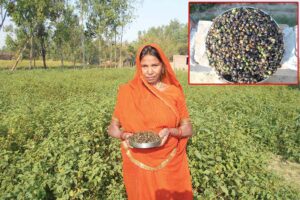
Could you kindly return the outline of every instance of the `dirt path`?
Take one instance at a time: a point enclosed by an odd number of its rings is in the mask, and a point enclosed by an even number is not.
[[[276,156],[274,155],[270,160],[270,161],[269,169],[272,171],[277,175],[281,177],[300,191],[300,164],[288,161],[283,161],[280,156]]]

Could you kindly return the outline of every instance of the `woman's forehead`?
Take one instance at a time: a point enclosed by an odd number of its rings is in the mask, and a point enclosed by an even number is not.
[[[152,55],[146,55],[141,59],[141,63],[151,62],[155,62],[155,63],[159,62],[160,64],[160,60],[156,57]]]

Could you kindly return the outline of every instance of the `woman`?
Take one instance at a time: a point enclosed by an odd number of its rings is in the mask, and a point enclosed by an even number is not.
[[[137,69],[134,79],[123,85],[119,89],[117,100],[111,123],[108,130],[111,136],[123,140],[121,147],[123,162],[123,177],[128,197],[129,200],[166,199],[193,199],[190,173],[189,171],[186,152],[186,146],[188,138],[192,135],[192,129],[181,85],[176,78],[168,60],[164,54],[158,46],[154,44],[150,44],[141,48],[137,54],[136,61]],[[128,137],[138,132],[142,132],[148,130],[158,133],[162,140],[160,147],[144,149],[131,148],[128,141]]]

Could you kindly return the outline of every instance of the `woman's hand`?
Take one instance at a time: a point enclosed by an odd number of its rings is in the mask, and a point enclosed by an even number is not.
[[[162,129],[159,133],[159,135],[162,140],[161,144],[159,145],[162,146],[166,143],[166,142],[168,138],[169,134],[169,129],[167,128]]]
[[[124,132],[124,134],[123,132],[121,136],[122,138],[120,139],[125,140],[122,142],[126,142],[124,143],[128,146],[126,147],[133,148],[129,143],[129,142],[128,138],[134,134],[129,132]]]

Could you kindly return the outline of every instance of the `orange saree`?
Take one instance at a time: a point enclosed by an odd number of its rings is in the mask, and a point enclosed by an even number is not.
[[[174,137],[170,136],[164,146],[150,149],[133,149],[129,148],[122,142],[121,149],[123,161],[123,177],[127,194],[129,200],[149,200],[182,199],[186,200],[193,199],[191,180],[186,152],[187,138],[178,139]],[[135,133],[150,130],[158,133],[161,129],[179,127],[181,122],[188,119],[189,117],[181,85],[176,78],[168,60],[159,47],[152,43],[151,46],[157,49],[163,62],[165,69],[165,74],[162,81],[169,86],[163,91],[160,91],[148,83],[142,76],[141,67],[139,56],[143,46],[137,53],[136,60],[137,70],[133,80],[119,87],[117,101],[113,115],[113,120],[118,120],[125,132],[130,132]]]

